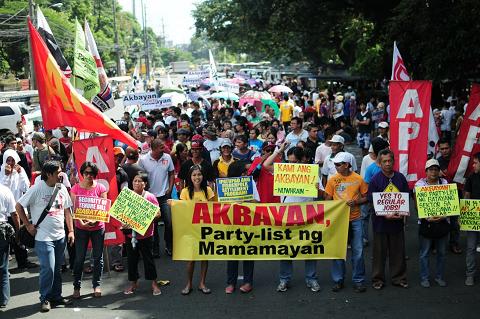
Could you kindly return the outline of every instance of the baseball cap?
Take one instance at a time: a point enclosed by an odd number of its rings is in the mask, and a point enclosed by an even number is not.
[[[233,147],[232,146],[232,142],[228,139],[223,139],[222,144],[221,142],[220,148],[224,147],[225,146]]]
[[[191,148],[194,149],[199,149],[203,148],[203,141],[201,140],[196,140],[191,142]]]
[[[190,131],[186,129],[182,128],[178,130],[177,131],[177,135],[179,134],[190,135]]]
[[[430,167],[435,166],[440,167],[440,165],[438,161],[438,160],[435,159],[431,159],[427,161],[425,165],[425,170],[429,169]]]
[[[390,125],[386,122],[380,122],[378,125],[379,128],[388,128],[389,126]]]
[[[192,138],[191,140],[192,142],[195,141],[202,141],[203,143],[203,136],[199,134],[195,134]]]
[[[115,156],[120,154],[125,155],[125,153],[123,149],[124,148],[119,147],[115,147],[113,148],[114,156]]]
[[[334,158],[333,157],[333,162],[336,163],[349,163],[350,165],[352,164],[351,157],[348,153],[344,152],[338,152]]]
[[[338,135],[333,135],[333,136],[329,142],[332,143],[337,143],[344,144],[345,142],[344,138],[342,136]]]

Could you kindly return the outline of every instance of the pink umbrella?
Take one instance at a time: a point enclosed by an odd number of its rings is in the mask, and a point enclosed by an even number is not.
[[[245,79],[237,78],[234,78],[226,80],[232,83],[239,84],[239,85],[242,84],[246,83]]]
[[[288,87],[284,85],[276,85],[272,87],[268,90],[268,91],[272,93],[292,93],[293,91]]]
[[[256,91],[250,90],[246,92],[245,92],[243,96],[241,97],[244,98],[260,99],[270,100],[272,99],[271,95],[267,92],[263,91]]]

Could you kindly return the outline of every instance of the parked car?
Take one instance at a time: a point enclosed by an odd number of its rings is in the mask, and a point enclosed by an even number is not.
[[[10,131],[15,133],[17,132],[16,128],[16,124],[20,119],[25,125],[25,120],[24,115],[28,113],[28,108],[24,102],[6,102],[4,103],[0,103],[0,135],[3,135],[5,132]]]

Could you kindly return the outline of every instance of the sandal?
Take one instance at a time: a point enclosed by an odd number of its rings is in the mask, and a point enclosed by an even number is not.
[[[96,287],[98,288],[94,288],[94,297],[98,298],[101,297],[102,293],[100,289],[101,288]]]
[[[396,286],[403,288],[408,288],[409,286],[407,282],[401,282],[393,285]]]
[[[203,287],[199,287],[198,290],[202,292],[204,294],[210,294],[211,292],[211,290],[205,286]]]
[[[161,295],[161,290],[159,289],[153,289],[152,292],[153,296],[156,296]]]
[[[118,264],[114,266],[114,271],[117,272],[123,272],[124,270],[124,266],[120,264]]]
[[[378,290],[382,289],[384,285],[383,284],[382,282],[376,282],[372,284],[372,287],[377,290]]]
[[[93,268],[90,266],[89,266],[84,269],[84,273],[89,274],[93,273]]]
[[[122,292],[126,295],[134,294],[137,288],[133,286],[131,286],[129,287]]]
[[[192,288],[190,287],[185,287],[181,292],[182,295],[187,295],[191,293],[192,292]]]

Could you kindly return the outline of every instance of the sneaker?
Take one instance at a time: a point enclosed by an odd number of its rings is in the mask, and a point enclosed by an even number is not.
[[[72,303],[74,302],[70,299],[66,298],[61,298],[57,300],[52,300],[50,301],[51,305],[55,307],[60,305],[67,306],[74,304]]]
[[[319,292],[321,289],[319,284],[317,280],[313,280],[307,283],[307,288],[311,288],[309,289],[313,292]]]
[[[51,310],[50,302],[46,300],[41,303],[41,312],[47,312]]]
[[[436,278],[435,281],[440,287],[446,287],[447,285],[447,283],[445,282],[446,281],[440,278]]]
[[[281,281],[277,287],[276,291],[279,292],[286,292],[288,290],[288,286],[286,282],[285,281]]]
[[[338,292],[344,288],[344,285],[342,281],[335,283],[333,287],[332,286],[332,291],[334,292]]]
[[[366,288],[361,282],[360,284],[356,284],[354,288],[354,291],[357,293],[361,293],[366,292]]]
[[[472,276],[467,276],[465,281],[465,285],[468,286],[474,286],[474,277]]]
[[[422,280],[420,284],[422,287],[426,288],[430,288],[430,283],[428,279],[426,280]]]

